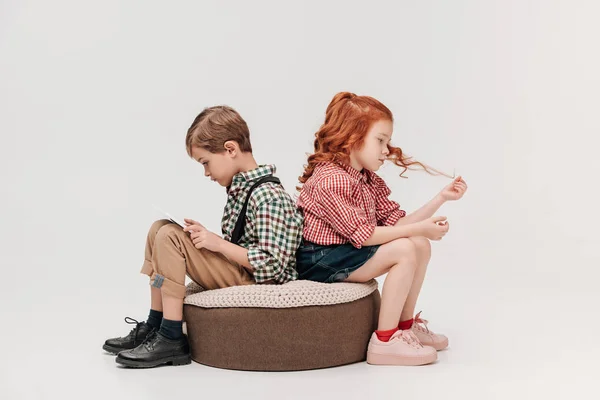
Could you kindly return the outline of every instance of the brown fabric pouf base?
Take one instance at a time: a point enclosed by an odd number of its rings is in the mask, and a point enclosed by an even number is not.
[[[203,308],[187,304],[184,305],[184,314],[193,360],[199,363],[215,367],[240,370],[267,371],[291,371],[324,368],[364,361],[369,340],[377,324],[380,301],[379,290],[368,296],[352,302],[325,306],[312,306],[292,308]]]

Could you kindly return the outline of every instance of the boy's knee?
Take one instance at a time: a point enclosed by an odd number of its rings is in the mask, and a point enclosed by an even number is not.
[[[182,229],[177,225],[170,222],[161,226],[158,230],[156,234],[156,242],[158,243],[160,242],[171,241],[180,235],[184,233]]]
[[[161,229],[162,228],[168,224],[171,224],[171,221],[165,219],[162,219],[155,221],[151,226],[149,230],[149,234],[155,236]]]

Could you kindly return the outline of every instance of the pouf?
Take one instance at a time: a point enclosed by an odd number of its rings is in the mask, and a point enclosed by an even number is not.
[[[369,340],[377,323],[380,300],[377,282],[373,280],[367,283],[336,283],[328,284],[303,280],[299,280],[280,285],[252,285],[205,291],[194,283],[188,285],[184,305],[184,317],[193,360],[199,363],[220,368],[259,371],[288,371],[324,368],[364,361]]]

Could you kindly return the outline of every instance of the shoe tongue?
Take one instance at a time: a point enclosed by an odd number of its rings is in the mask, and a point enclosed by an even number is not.
[[[422,345],[417,335],[411,330],[409,330],[409,333],[413,340],[414,344],[418,346],[418,347],[422,347]]]
[[[419,340],[418,339],[411,329],[406,329],[408,330],[399,330],[393,334],[390,340],[393,338],[399,338],[402,340],[407,341],[414,344],[420,344]],[[406,336],[410,337],[410,339],[409,340]]]

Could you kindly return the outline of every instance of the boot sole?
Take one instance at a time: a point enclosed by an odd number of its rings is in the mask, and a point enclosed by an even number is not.
[[[107,352],[113,354],[113,355],[117,355],[119,352],[127,350],[130,350],[130,348],[121,348],[115,347],[108,345],[104,344],[102,348]]]
[[[149,361],[136,361],[118,357],[115,359],[116,363],[120,364],[127,367],[134,368],[151,368],[166,364],[175,366],[191,364],[191,354],[176,356],[167,357],[159,360]]]

